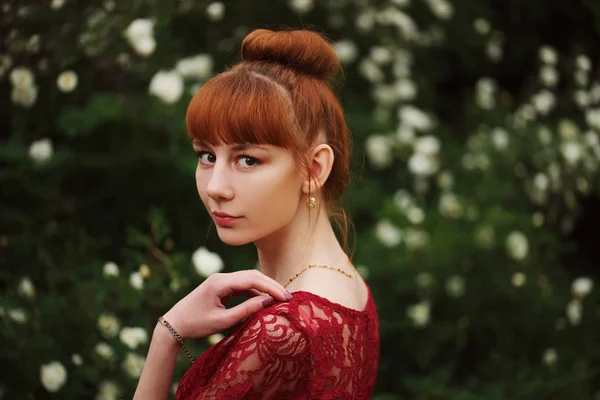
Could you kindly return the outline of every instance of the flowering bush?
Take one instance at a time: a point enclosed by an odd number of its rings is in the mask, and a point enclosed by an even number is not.
[[[191,0],[138,2],[52,0],[49,4],[3,3],[0,19],[6,35],[0,61],[0,85],[7,90],[0,112],[7,133],[0,141],[0,257],[2,264],[0,310],[4,373],[0,379],[0,398],[130,398],[139,377],[155,319],[212,273],[256,267],[255,255],[247,248],[227,250],[213,233],[192,181],[196,160],[185,134],[184,118],[187,101],[200,85],[232,61],[242,38],[253,28],[296,19],[296,28],[310,23],[330,37],[345,70],[345,87],[339,91],[356,142],[353,163],[356,179],[343,201],[357,226],[355,265],[372,287],[381,317],[382,354],[375,399],[486,399],[590,398],[600,392],[600,344],[595,329],[598,319],[596,226],[600,154],[600,85],[596,44],[600,7],[592,2],[572,6],[568,13],[559,1],[506,2],[501,9],[492,1],[462,4],[448,0],[348,0],[265,2],[212,2]],[[218,334],[189,344],[196,355],[224,337]],[[174,386],[188,365],[184,356],[177,363]],[[556,29],[557,15],[567,29]]]

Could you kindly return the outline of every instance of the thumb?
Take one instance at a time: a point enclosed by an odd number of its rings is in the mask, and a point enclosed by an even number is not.
[[[227,323],[231,326],[243,319],[248,317],[263,309],[265,307],[273,303],[274,299],[270,296],[266,295],[267,296],[257,296],[247,300],[240,304],[227,310],[225,314],[225,319]]]

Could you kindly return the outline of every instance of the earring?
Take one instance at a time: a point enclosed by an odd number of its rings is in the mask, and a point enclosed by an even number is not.
[[[307,203],[306,204],[309,211],[315,208],[316,206],[316,199],[312,196],[307,199]]]

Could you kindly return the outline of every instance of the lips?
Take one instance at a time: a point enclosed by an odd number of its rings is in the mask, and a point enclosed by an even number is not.
[[[214,211],[212,214],[216,224],[222,227],[231,227],[235,222],[237,220],[242,217],[238,217],[232,216],[226,213],[218,211]]]

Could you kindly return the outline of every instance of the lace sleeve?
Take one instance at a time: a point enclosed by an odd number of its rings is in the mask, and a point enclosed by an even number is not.
[[[219,364],[216,371],[202,391],[198,399],[279,399],[306,390],[305,384],[309,368],[310,357],[306,337],[301,326],[290,317],[274,312],[277,307],[271,307],[258,314],[248,321],[228,353]]]

